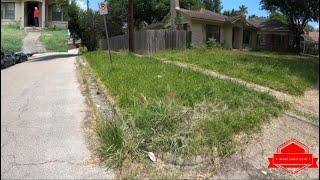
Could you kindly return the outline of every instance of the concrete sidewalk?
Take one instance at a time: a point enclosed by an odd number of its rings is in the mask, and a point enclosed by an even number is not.
[[[85,98],[81,93],[76,75],[76,61],[75,52],[57,53],[38,54],[34,56],[28,61],[8,68],[1,71],[1,179],[22,179],[26,178],[37,179],[114,179],[114,172],[108,171],[94,162],[85,140],[84,125],[84,120],[86,115],[87,109]]]

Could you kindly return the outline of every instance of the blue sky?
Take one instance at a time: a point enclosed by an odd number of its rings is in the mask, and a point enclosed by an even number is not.
[[[231,10],[232,8],[236,9],[243,4],[248,7],[248,15],[257,14],[255,15],[262,16],[267,16],[268,14],[268,12],[264,10],[262,10],[260,4],[260,0],[222,0],[223,10],[221,11],[227,10]],[[97,10],[98,8],[98,3],[103,1],[101,0],[89,0],[89,4],[90,8]],[[79,5],[85,8],[86,4],[86,0],[78,0]],[[309,24],[316,28],[319,28],[319,23],[314,22],[310,22]]]

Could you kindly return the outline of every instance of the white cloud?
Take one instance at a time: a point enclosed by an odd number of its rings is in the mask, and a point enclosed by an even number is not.
[[[80,6],[80,9],[86,10],[87,8],[87,6],[85,0],[76,0],[76,2],[78,6],[79,8]]]

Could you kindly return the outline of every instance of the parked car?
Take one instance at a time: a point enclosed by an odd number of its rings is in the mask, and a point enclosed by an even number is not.
[[[26,54],[22,52],[18,52],[14,54],[15,60],[16,58],[16,63],[20,63],[28,60],[28,58]]]
[[[10,54],[2,54],[1,57],[1,68],[5,68],[15,64],[15,60],[16,61],[14,56]]]

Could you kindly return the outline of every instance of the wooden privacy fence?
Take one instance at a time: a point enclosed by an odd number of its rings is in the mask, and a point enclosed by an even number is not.
[[[186,48],[191,41],[191,32],[182,30],[174,30],[163,29],[159,30],[147,30],[135,32],[135,52],[154,52],[160,50],[181,49]],[[128,37],[127,33],[124,35],[115,36],[110,38],[110,44],[111,50],[118,51],[123,50],[127,50],[129,46]],[[107,44],[105,39],[101,39],[99,42],[99,47],[102,49],[107,49]]]

